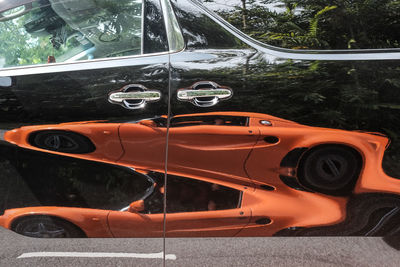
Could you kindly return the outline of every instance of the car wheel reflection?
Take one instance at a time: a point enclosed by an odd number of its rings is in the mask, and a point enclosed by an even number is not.
[[[29,141],[33,146],[44,149],[66,153],[83,154],[93,152],[95,149],[95,147],[91,141],[86,137],[77,133],[72,132],[68,131],[40,131],[34,133],[29,136]]]
[[[72,238],[85,237],[84,233],[80,229],[74,225],[64,220],[52,217],[44,216],[27,216],[20,219],[13,223],[12,230],[16,232],[25,236],[39,238]]]
[[[362,160],[360,155],[351,148],[343,146],[321,146],[307,152],[300,162],[298,175],[301,183],[313,190],[330,194],[349,193],[352,189],[355,182],[359,176],[361,170]]]

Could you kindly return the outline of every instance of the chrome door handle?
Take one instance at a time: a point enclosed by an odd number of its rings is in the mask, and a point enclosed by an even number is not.
[[[216,105],[219,101],[228,99],[232,97],[233,93],[231,88],[223,86],[221,86],[214,82],[208,81],[204,81],[202,82],[198,82],[194,84],[188,88],[178,90],[177,95],[178,100],[191,102],[193,104],[200,107],[210,107]]]
[[[125,86],[119,90],[110,92],[108,98],[109,102],[114,104],[118,104],[122,106],[127,109],[137,109],[144,108],[147,103],[159,101],[161,98],[161,92],[157,90],[150,90],[142,85],[138,84],[132,84]]]

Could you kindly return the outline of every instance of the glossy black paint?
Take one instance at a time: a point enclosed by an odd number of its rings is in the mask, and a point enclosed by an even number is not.
[[[209,80],[232,88],[235,94],[229,101],[220,103],[206,111],[233,111],[256,112],[267,114],[313,126],[387,133],[392,140],[383,164],[386,171],[393,177],[400,177],[399,147],[397,136],[400,131],[400,110],[398,106],[400,102],[399,84],[390,82],[400,74],[399,60],[382,60],[364,61],[356,60],[342,61],[326,60],[321,54],[321,60],[301,60],[280,58],[242,43],[238,38],[234,39],[223,27],[208,17],[208,13],[203,12],[188,0],[173,2],[187,46],[184,52],[172,56],[173,76],[173,90],[186,87],[197,80]],[[178,101],[172,91],[172,114],[179,114],[205,112],[204,109]],[[363,99],[353,99],[352,91],[364,91]],[[224,40],[222,48],[217,46]],[[335,119],[331,119],[333,114],[337,114]],[[378,118],[386,117],[385,121]],[[388,117],[390,122],[386,124]],[[213,28],[212,32],[207,30]]]
[[[168,44],[167,35],[163,18],[161,11],[161,6],[159,0],[146,0],[144,4],[145,9],[144,12],[145,15],[144,20],[144,35],[143,52],[144,54],[169,51]]]
[[[333,59],[305,60],[281,58],[245,43],[211,18],[209,14],[188,0],[171,1],[185,41],[185,50],[169,55],[152,55],[127,59],[125,66],[101,67],[102,60],[89,63],[92,69],[75,70],[11,76],[11,86],[0,86],[0,130],[5,131],[26,125],[44,124],[91,120],[130,121],[168,114],[169,107],[171,116],[214,111],[236,111],[265,113],[304,124],[323,127],[382,132],[390,136],[392,141],[383,163],[386,172],[394,177],[400,177],[400,144],[397,136],[400,132],[400,86],[392,81],[400,75],[400,64],[398,60],[349,61],[337,61]],[[137,198],[148,183],[140,174],[120,167],[25,150],[0,141],[0,187],[2,198],[0,204],[0,211],[11,208],[48,205],[110,209],[122,208]],[[373,235],[381,236],[398,234],[398,196],[388,195],[363,195],[352,196],[347,208],[348,214],[345,222],[335,226],[306,229],[294,228],[280,231],[277,235]],[[198,81],[211,81],[233,89],[233,97],[210,108],[197,107],[188,102],[177,101],[176,90],[189,87]],[[144,109],[132,111],[110,103],[107,99],[109,93],[129,84],[140,84],[148,88],[161,91],[163,97],[159,102],[148,104]],[[160,2],[152,0],[145,4],[145,24],[144,53],[163,52],[168,49]],[[303,151],[282,161],[283,167],[295,167]],[[308,190],[287,177],[281,176],[287,186],[299,190]],[[352,91],[364,91],[362,98],[353,99]],[[164,209],[159,199],[154,205],[159,213]],[[271,221],[267,217],[257,222],[266,225]],[[276,138],[265,139],[270,143],[279,142]],[[273,187],[265,185],[263,190],[274,191]],[[70,175],[79,178],[74,183],[69,179]],[[171,128],[180,119],[171,121]],[[164,175],[158,173],[157,178],[162,180]],[[132,186],[132,190],[120,191]],[[107,62],[117,62],[114,58]],[[169,154],[170,159],[177,155]]]
[[[276,236],[319,236],[323,235],[330,236],[385,236],[392,240],[398,238],[399,232],[398,222],[400,218],[399,195],[383,194],[363,194],[356,196],[352,196],[349,201],[347,208],[347,215],[345,221],[336,225],[324,227],[306,228],[301,228],[285,229],[277,233]],[[397,242],[392,242],[392,244],[398,243],[398,239]],[[391,236],[394,238],[389,238]]]
[[[81,207],[85,208],[119,210],[127,206],[133,201],[138,199],[151,184],[142,175],[127,167],[76,159],[18,148],[5,141],[3,137],[4,132],[23,126],[99,120],[129,122],[151,117],[167,114],[168,110],[169,56],[155,53],[168,51],[165,28],[163,22],[161,7],[159,1],[149,0],[145,4],[144,35],[144,54],[153,53],[153,57],[145,55],[127,59],[121,65],[121,60],[111,59],[100,60],[90,63],[81,62],[71,64],[63,63],[64,71],[55,71],[47,66],[36,66],[36,74],[29,74],[31,70],[17,70],[15,75],[6,76],[11,80],[11,85],[0,86],[0,196],[0,214],[6,209],[39,206]],[[162,97],[158,103],[148,103],[143,109],[131,111],[119,105],[111,104],[108,100],[109,93],[130,84],[139,84],[162,93]],[[43,142],[33,142],[37,139],[34,135],[30,141],[35,147],[43,147]],[[88,153],[97,148],[91,147],[89,139],[88,150],[81,153]],[[113,67],[103,67],[104,62]]]
[[[0,213],[7,209],[40,206],[57,206],[120,210],[141,197],[146,189],[152,185],[145,177],[130,168],[54,155],[18,148],[1,146],[0,164],[2,171],[0,175],[0,193],[2,197],[0,203]]]
[[[210,19],[210,13],[198,8],[198,4],[188,0],[172,1],[187,46],[183,52],[171,55],[172,77],[172,102],[171,106],[173,115],[215,111],[236,111],[264,113],[312,126],[378,132],[388,135],[393,141],[385,154],[383,165],[385,172],[395,178],[400,178],[400,144],[398,138],[400,131],[400,85],[393,81],[400,75],[400,64],[398,60],[344,60],[337,61],[333,58],[324,56],[324,53],[335,53],[335,51],[292,51],[296,53],[322,54],[319,60],[299,60],[294,53],[292,58],[281,58],[256,44],[252,45],[243,43],[238,36],[234,37],[222,24]],[[233,89],[233,97],[228,101],[220,102],[216,106],[206,109],[178,101],[176,95],[176,91],[189,86],[199,80],[215,82]],[[355,231],[365,224],[366,229],[373,228],[377,220],[386,214],[377,212],[366,204],[362,208],[352,209],[353,202],[349,202],[349,216],[360,216],[365,218],[349,226],[348,219],[343,223],[348,230],[337,232],[338,235],[368,235],[366,230]],[[281,176],[287,186],[301,190],[309,191],[288,177]],[[282,162],[283,166],[295,167],[299,158],[304,150],[300,149],[293,162],[284,158]],[[380,231],[375,231],[373,235],[393,235],[395,230],[383,227]],[[318,231],[309,230],[316,235],[330,235],[329,227],[323,228]],[[388,200],[384,196],[373,198],[378,203],[383,203]],[[354,196],[358,203],[362,203],[368,197]],[[354,185],[353,181],[346,193],[347,196]],[[400,221],[394,216],[391,220],[396,224]],[[292,52],[284,49],[273,48],[277,51]],[[351,51],[342,51],[348,54],[351,59]],[[395,200],[392,206],[399,207]]]
[[[94,70],[81,70],[56,73],[46,73],[11,77],[13,81],[12,86],[1,89],[2,98],[5,100],[1,107],[2,111],[0,121],[5,124],[12,122],[15,127],[18,123],[29,124],[47,124],[74,121],[97,120],[107,120],[117,118],[128,118],[132,120],[143,115],[148,117],[165,114],[167,108],[168,84],[168,56],[155,56],[150,64],[141,64],[140,60],[133,59],[130,67],[118,67]],[[139,83],[150,89],[162,91],[164,97],[158,104],[150,104],[146,109],[133,112],[108,102],[108,93],[133,83]],[[92,64],[101,64],[100,61]]]

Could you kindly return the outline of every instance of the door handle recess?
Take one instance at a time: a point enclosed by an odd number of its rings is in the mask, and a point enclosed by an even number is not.
[[[183,101],[187,101],[199,107],[210,107],[216,105],[219,101],[228,99],[232,97],[233,93],[232,89],[225,86],[221,86],[214,82],[208,81],[201,81],[203,82],[198,82],[192,85],[191,87],[178,90],[177,95],[178,100]]]
[[[157,90],[150,90],[142,85],[138,84],[131,84],[125,86],[119,90],[115,91],[109,93],[108,99],[110,103],[114,104],[118,104],[122,106],[127,109],[139,109],[144,108],[147,103],[152,102],[158,102],[161,98],[161,92]]]

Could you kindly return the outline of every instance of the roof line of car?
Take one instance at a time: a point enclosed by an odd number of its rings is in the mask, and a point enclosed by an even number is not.
[[[188,0],[208,14],[211,19],[246,44],[258,50],[275,57],[280,58],[303,60],[323,60],[340,61],[363,60],[393,60],[400,59],[400,48],[378,49],[359,49],[337,50],[297,50],[277,47],[260,42],[250,37],[231,25],[218,15],[206,8],[205,6],[198,2],[193,0]]]

